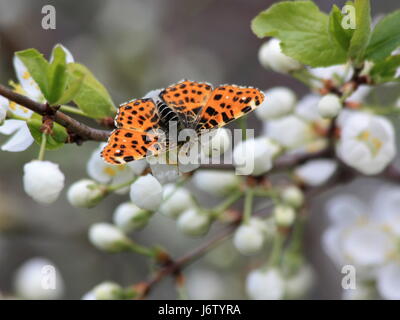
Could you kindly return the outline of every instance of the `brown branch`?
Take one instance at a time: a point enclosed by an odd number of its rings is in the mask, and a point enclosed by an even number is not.
[[[66,128],[68,131],[73,133],[79,136],[81,140],[107,141],[108,137],[110,133],[109,131],[92,128],[78,121],[59,111],[56,111],[54,115],[54,121]],[[4,86],[0,84],[0,94],[6,98],[35,112],[43,116],[48,113],[48,105],[46,104],[39,103],[25,96],[19,94]]]
[[[135,286],[139,294],[135,299],[141,299],[145,298],[153,287],[166,277],[170,275],[175,275],[180,274],[181,269],[185,267],[194,261],[202,256],[210,250],[231,236],[231,235],[239,224],[241,220],[241,214],[237,214],[237,216],[229,225],[224,228],[218,234],[201,245],[193,250],[185,254],[179,258],[175,260],[170,260],[170,262],[158,270],[148,281],[140,283]]]

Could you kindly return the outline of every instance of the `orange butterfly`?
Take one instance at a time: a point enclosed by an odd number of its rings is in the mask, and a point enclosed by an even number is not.
[[[156,155],[168,150],[169,142],[165,135],[160,135],[158,131],[167,132],[171,123],[176,123],[178,131],[184,129],[193,129],[199,134],[203,131],[223,126],[253,110],[263,102],[265,96],[260,90],[250,87],[242,87],[234,85],[222,85],[214,89],[210,84],[183,80],[161,91],[157,99],[146,98],[133,100],[120,106],[115,122],[116,128],[109,137],[108,142],[101,154],[105,161],[114,164],[121,164],[131,161],[140,159],[150,155]]]

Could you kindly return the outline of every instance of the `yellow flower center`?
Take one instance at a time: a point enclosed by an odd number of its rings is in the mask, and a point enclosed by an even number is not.
[[[25,71],[22,76],[22,78],[27,80],[28,79],[31,77],[29,72],[27,71]]]
[[[103,171],[106,174],[112,177],[114,177],[117,173],[115,169],[111,167],[108,167],[108,166],[104,168]]]
[[[370,131],[366,130],[364,130],[357,136],[358,140],[364,142],[369,148],[375,157],[380,150],[383,145],[383,141],[373,136]]]
[[[108,166],[104,167],[103,172],[108,175],[112,177],[116,176],[118,173],[119,172],[125,170],[126,165],[119,165],[114,167]]]

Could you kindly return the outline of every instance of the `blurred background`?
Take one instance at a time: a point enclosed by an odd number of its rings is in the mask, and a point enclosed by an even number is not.
[[[254,86],[264,89],[276,86],[288,86],[301,97],[308,89],[290,77],[264,70],[258,63],[257,53],[262,41],[251,32],[250,20],[276,1],[262,0],[130,0],[33,1],[25,0],[0,0],[0,83],[5,84],[11,79],[16,80],[11,60],[15,51],[33,47],[49,56],[55,43],[62,43],[71,51],[77,61],[87,66],[108,89],[116,105],[129,99],[141,97],[151,89],[165,87],[183,78],[214,83],[231,83]],[[0,152],[0,293],[14,294],[13,280],[18,267],[32,257],[44,257],[56,264],[65,283],[64,299],[79,299],[95,285],[105,280],[111,280],[126,286],[144,280],[148,273],[148,261],[134,254],[107,254],[95,249],[87,240],[87,226],[98,221],[110,221],[113,210],[124,198],[115,194],[92,210],[77,209],[70,206],[63,195],[55,204],[48,206],[38,205],[22,191],[22,166],[37,155],[38,146],[34,145],[25,152],[15,153]],[[188,268],[186,273],[191,279],[194,292],[213,290],[218,298],[245,298],[243,283],[249,268],[258,263],[257,258],[245,258],[237,254],[229,241]],[[316,272],[317,284],[310,297],[316,299],[340,299],[340,274],[321,249],[320,238],[326,224],[323,203],[337,191],[333,190],[313,200],[312,216],[306,235],[307,254]],[[144,230],[134,235],[135,240],[144,244],[162,244],[176,257],[201,243],[205,239],[189,239],[178,233],[174,222],[157,215]],[[82,146],[68,145],[60,152],[48,152],[46,158],[59,164],[66,177],[66,186],[86,175],[86,162],[98,143],[88,142]],[[370,197],[382,182],[375,179],[360,179],[340,191],[356,193],[365,198]],[[52,4],[56,9],[56,30],[42,30],[42,6]],[[170,281],[166,280],[150,294],[150,299],[175,298],[176,293]],[[397,1],[372,1],[374,15],[390,12],[398,7]],[[326,12],[334,3],[341,7],[346,1],[320,1],[314,1]],[[259,122],[251,115],[249,127],[260,128]],[[217,201],[200,194],[200,200]],[[4,143],[8,137],[0,136],[0,144]]]

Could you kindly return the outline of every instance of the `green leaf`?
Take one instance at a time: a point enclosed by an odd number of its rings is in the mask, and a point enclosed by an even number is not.
[[[30,74],[39,87],[42,93],[47,100],[48,97],[49,89],[49,85],[47,76],[49,67],[48,63],[41,53],[40,53],[35,49],[26,49],[26,50],[15,52],[16,56],[21,60],[28,70]]]
[[[73,100],[79,91],[82,85],[85,76],[84,74],[76,75],[78,76],[74,76],[68,75],[67,80],[67,85],[66,89],[63,94],[56,103],[58,105],[65,104]]]
[[[53,123],[53,134],[46,137],[46,149],[51,150],[57,149],[63,146],[67,140],[68,136],[66,129],[57,123]],[[33,117],[27,121],[27,124],[32,136],[37,144],[41,145],[42,137],[42,133],[40,129],[42,125],[42,119],[37,117]]]
[[[66,87],[67,81],[67,74],[66,69],[67,71],[66,56],[65,52],[58,44],[54,49],[52,55],[53,59],[48,70],[48,76],[50,87],[48,94],[47,100],[51,106],[52,105],[55,104],[60,98],[63,94]]]
[[[329,19],[327,15],[321,12],[317,6],[311,1],[285,1],[274,4],[268,9],[260,13],[252,22],[252,30],[260,38],[268,36],[279,38],[281,41],[281,48],[285,54],[303,63],[314,67],[329,66],[346,62],[346,53],[340,45],[333,39],[329,33]]]
[[[350,42],[353,35],[354,31],[353,29],[344,29],[342,25],[343,17],[341,10],[335,5],[333,5],[332,9],[329,16],[329,29],[331,37],[341,46],[343,50],[347,52],[350,45]]]
[[[354,4],[356,16],[356,27],[352,36],[348,53],[349,57],[356,60],[356,61],[360,61],[368,44],[370,36],[371,19],[370,12],[370,0],[355,0]]]
[[[370,72],[373,82],[378,84],[386,82],[395,81],[399,81],[400,79],[395,77],[397,69],[400,68],[400,55],[392,55],[387,58],[383,61],[376,63],[373,67]]]
[[[365,54],[366,58],[373,61],[382,61],[391,54],[394,50],[400,46],[400,10],[398,10],[386,16],[380,21],[376,25],[372,33],[370,41]]]
[[[84,79],[78,91],[73,100],[83,112],[94,118],[101,118],[110,116],[114,116],[116,111],[115,106],[108,92],[105,88],[93,75],[85,66],[77,63],[70,63],[68,66],[68,71],[72,81],[75,81],[84,75]]]

